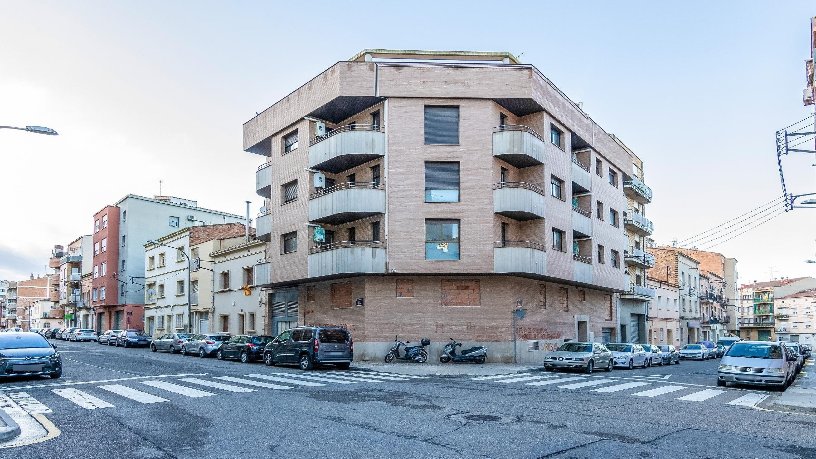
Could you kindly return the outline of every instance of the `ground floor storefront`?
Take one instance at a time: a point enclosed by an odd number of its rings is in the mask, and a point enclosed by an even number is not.
[[[658,318],[649,322],[649,329],[648,344],[669,345],[679,346],[683,344],[680,338],[680,320],[675,318]]]
[[[91,319],[94,325],[93,327],[98,333],[102,333],[107,330],[122,330],[129,329],[144,330],[144,305],[98,305],[94,307]]]
[[[775,329],[772,327],[765,327],[747,328],[743,326],[739,332],[739,336],[744,340],[773,341],[777,340]]]

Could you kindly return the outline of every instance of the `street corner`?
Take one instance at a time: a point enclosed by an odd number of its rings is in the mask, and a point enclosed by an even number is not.
[[[760,405],[761,408],[776,411],[789,412],[803,414],[816,415],[816,388],[809,388],[792,386],[781,393],[773,395]]]
[[[17,392],[13,393],[0,395],[0,420],[5,426],[0,429],[0,449],[20,447],[44,442],[58,437],[61,432],[45,415],[53,413],[50,409],[25,392]]]

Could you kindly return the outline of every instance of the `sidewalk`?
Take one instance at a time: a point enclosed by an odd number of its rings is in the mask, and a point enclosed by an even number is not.
[[[807,361],[800,376],[793,385],[792,385],[781,394],[774,398],[770,403],[776,405],[781,405],[786,407],[802,409],[808,411],[816,410],[816,368],[812,359]]]
[[[382,362],[353,362],[352,367],[359,370],[377,371],[391,373],[396,373],[421,376],[483,376],[501,374],[510,374],[531,371],[541,371],[543,367],[525,364],[486,363],[482,364],[459,363],[437,364],[427,363],[395,362],[390,364]]]
[[[15,438],[20,434],[21,430],[18,424],[0,407],[0,443],[4,443],[10,441]]]

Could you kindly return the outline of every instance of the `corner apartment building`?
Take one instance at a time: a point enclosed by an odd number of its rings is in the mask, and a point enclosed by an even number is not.
[[[5,317],[7,304],[8,290],[11,281],[4,280],[0,280],[0,326],[5,326]]]
[[[254,266],[266,257],[266,243],[253,238],[249,240],[241,239],[224,239],[216,241],[210,258],[213,262],[214,285],[212,318],[216,321],[211,331],[227,332],[233,334],[260,334],[268,329],[266,320],[267,316],[265,308],[264,293],[254,276],[255,272]],[[296,323],[288,324],[278,321],[278,330],[291,328]],[[279,317],[282,311],[275,311]]]
[[[94,326],[97,331],[130,328],[144,329],[145,276],[145,244],[149,241],[186,227],[242,222],[244,217],[215,210],[199,208],[196,201],[168,196],[156,196],[152,198],[129,194],[113,205],[104,207],[94,215],[93,250],[91,304]]]
[[[212,309],[212,285],[213,277],[212,268],[201,267],[203,262],[211,262],[211,260],[202,260],[200,254],[208,254],[214,250],[214,242],[219,239],[228,238],[246,241],[246,226],[239,223],[229,223],[185,228],[148,242],[144,247],[145,267],[145,284],[144,328],[147,333],[155,337],[166,333],[183,332],[205,333],[209,331]]]
[[[775,300],[775,308],[777,322],[776,329],[776,337],[780,340],[798,342],[809,344],[816,344],[816,288],[784,296]]]
[[[2,326],[4,328],[13,328],[18,326],[17,311],[17,282],[13,281],[8,281],[6,289],[5,303]]]
[[[67,245],[64,254],[60,259],[58,271],[59,281],[59,306],[64,310],[65,326],[79,326],[87,329],[92,326],[90,303],[84,302],[83,287],[83,279],[86,279],[84,290],[89,291],[90,283],[86,281],[92,273],[93,241],[91,235],[85,235],[78,238]]]
[[[681,344],[698,342],[701,338],[701,321],[700,300],[698,295],[700,271],[700,265],[699,261],[685,254],[682,250],[671,247],[654,247],[649,250],[655,255],[655,267],[648,271],[650,279],[677,287],[679,300],[679,316],[680,324],[678,334]]]
[[[723,292],[724,279],[712,272],[702,271],[699,278],[700,284],[698,289],[701,309],[701,327],[702,339],[714,342],[718,341],[720,337],[726,336],[727,332],[724,324],[730,320],[726,312],[726,307]]]
[[[244,124],[244,150],[266,157],[256,176],[256,188],[267,204],[258,219],[258,237],[268,242],[267,262],[257,267],[268,290],[270,333],[294,323],[343,323],[353,331],[360,358],[379,358],[394,335],[431,338],[436,347],[451,338],[490,343],[491,359],[506,359],[513,355],[513,310],[524,309],[527,314],[515,324],[521,341],[619,340],[619,294],[631,291],[623,257],[631,243],[624,228],[626,219],[643,223],[630,209],[625,191],[635,175],[630,153],[533,66],[520,64],[510,53],[445,52],[368,50],[336,64]]]
[[[774,280],[742,285],[739,291],[740,297],[739,315],[740,331],[740,337],[744,339],[759,340],[776,340],[778,332],[788,333],[787,328],[777,324],[777,316],[775,309],[777,299],[816,288],[816,278],[808,277],[800,277]],[[780,328],[786,328],[784,332]]]

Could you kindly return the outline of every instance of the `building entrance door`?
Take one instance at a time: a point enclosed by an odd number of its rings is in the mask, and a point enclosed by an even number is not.
[[[207,319],[203,319],[199,320],[199,333],[203,334],[205,333],[209,333],[209,320]]]
[[[588,342],[588,322],[580,320],[577,322],[578,340],[580,342]]]

